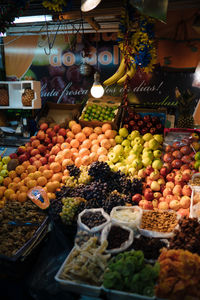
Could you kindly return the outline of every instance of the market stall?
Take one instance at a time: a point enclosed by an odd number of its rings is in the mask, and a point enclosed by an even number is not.
[[[158,49],[155,23],[164,19],[149,13],[141,12],[141,7],[135,7],[131,1],[126,1],[121,13],[117,35],[103,35],[99,38],[109,43],[99,49],[97,34],[87,39],[82,26],[82,42],[76,41],[76,47],[70,49],[73,38],[68,35],[68,44],[63,44],[63,36],[58,36],[57,52],[38,56],[38,49],[42,47],[42,37],[27,38],[27,46],[34,42],[26,58],[29,66],[23,65],[23,69],[11,70],[10,60],[16,63],[20,51],[26,51],[25,40],[15,39],[13,48],[22,49],[12,56],[12,43],[10,38],[4,38],[7,79],[0,81],[0,107],[2,114],[0,144],[2,148],[0,155],[0,255],[1,282],[24,282],[27,299],[77,299],[81,296],[103,299],[182,299],[195,300],[200,298],[200,240],[200,135],[198,111],[199,91],[197,80],[193,85],[194,69],[191,76],[186,76],[183,70],[178,73],[172,71],[168,73],[158,61]],[[43,4],[50,10],[62,9],[63,2],[52,8],[48,0]],[[81,58],[82,64],[72,64]],[[105,71],[111,60],[113,65]],[[94,40],[97,45],[94,54]]]

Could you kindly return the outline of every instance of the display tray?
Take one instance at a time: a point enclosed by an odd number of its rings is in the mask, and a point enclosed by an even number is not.
[[[32,237],[17,251],[14,255],[10,257],[2,254],[0,254],[0,260],[6,260],[16,262],[19,258],[27,256],[38,244],[46,234],[48,230],[49,218],[48,216],[47,216],[38,228]]]
[[[73,247],[73,248],[69,254],[66,258],[55,276],[55,279],[59,284],[62,288],[62,289],[76,293],[89,296],[92,297],[97,297],[100,295],[101,291],[101,286],[95,286],[87,284],[82,283],[78,283],[74,281],[66,280],[60,278],[60,276],[64,268],[65,264],[67,264],[71,257],[73,251],[75,247]]]
[[[104,292],[107,294],[107,299],[110,300],[141,300],[150,300],[159,299],[154,296],[155,297],[150,297],[133,293],[130,293],[117,290],[107,289],[103,287]]]

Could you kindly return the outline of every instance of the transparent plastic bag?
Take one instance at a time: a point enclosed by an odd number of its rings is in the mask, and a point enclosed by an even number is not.
[[[125,230],[127,230],[129,232],[129,236],[127,240],[124,243],[123,242],[119,248],[109,249],[110,250],[105,250],[106,253],[114,254],[125,251],[133,242],[134,238],[134,235],[133,230],[126,226],[118,224],[108,223],[104,228],[101,233],[100,240],[101,244],[102,243],[106,240],[107,240],[109,232],[110,232],[112,226],[118,226]]]
[[[142,215],[142,209],[138,206],[118,206],[113,208],[110,214],[112,224],[113,223],[115,223],[123,225],[129,227],[135,231],[140,223]],[[132,213],[129,216],[128,211]],[[122,214],[118,214],[121,210]],[[124,215],[123,213],[124,210]]]
[[[84,230],[89,232],[92,233],[100,232],[109,222],[110,224],[110,216],[105,212],[103,208],[96,208],[92,209],[84,209],[78,216],[77,225],[79,230]],[[81,219],[82,217],[86,212],[90,212],[93,213],[97,212],[101,212],[102,216],[105,218],[105,222],[100,225],[90,228],[85,224],[83,223]]]
[[[199,221],[200,219],[200,186],[192,186],[191,205],[190,203],[190,217],[193,218],[198,218]]]

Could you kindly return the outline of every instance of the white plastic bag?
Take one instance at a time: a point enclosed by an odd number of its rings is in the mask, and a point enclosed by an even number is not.
[[[127,240],[123,243],[122,243],[120,247],[118,248],[113,249],[105,250],[106,253],[114,254],[125,251],[133,242],[134,237],[133,230],[126,226],[125,226],[118,224],[116,224],[110,223],[106,225],[102,231],[101,234],[100,240],[101,244],[106,240],[107,240],[109,232],[110,232],[112,226],[117,226],[123,229],[128,231],[129,232],[129,236]]]
[[[77,225],[78,223],[78,228],[79,230],[83,230],[87,231],[91,233],[95,233],[101,231],[109,222],[110,224],[110,216],[105,212],[103,208],[95,208],[93,209],[84,209],[78,216]],[[89,212],[93,213],[97,212],[101,212],[102,216],[105,218],[105,222],[98,226],[97,226],[90,228],[85,224],[81,221],[81,217],[87,212]]]
[[[130,229],[136,230],[141,221],[142,213],[142,209],[138,206],[118,206],[113,208],[110,214],[112,224],[113,223],[121,224],[123,225],[132,228]],[[130,212],[131,212],[131,214],[127,213]],[[120,213],[118,212],[122,212],[122,214]]]
[[[143,235],[147,237],[158,238],[166,239],[170,238],[174,236],[174,230],[177,230],[179,227],[178,223],[177,225],[172,232],[162,232],[149,230],[143,229],[139,226],[141,226],[141,222],[140,225],[139,224],[138,229],[141,235]],[[176,213],[177,220],[178,220],[182,217]],[[175,211],[173,210],[168,210],[168,212],[175,213]],[[150,210],[143,210],[143,212],[148,211]],[[142,217],[141,220],[142,222]]]

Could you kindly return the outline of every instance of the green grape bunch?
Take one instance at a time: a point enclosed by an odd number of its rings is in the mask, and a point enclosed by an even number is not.
[[[63,223],[67,225],[72,225],[76,218],[77,214],[78,208],[81,202],[86,201],[82,198],[78,197],[68,197],[64,198],[64,196],[61,201],[62,201],[63,205],[62,210],[60,213],[60,216]]]

